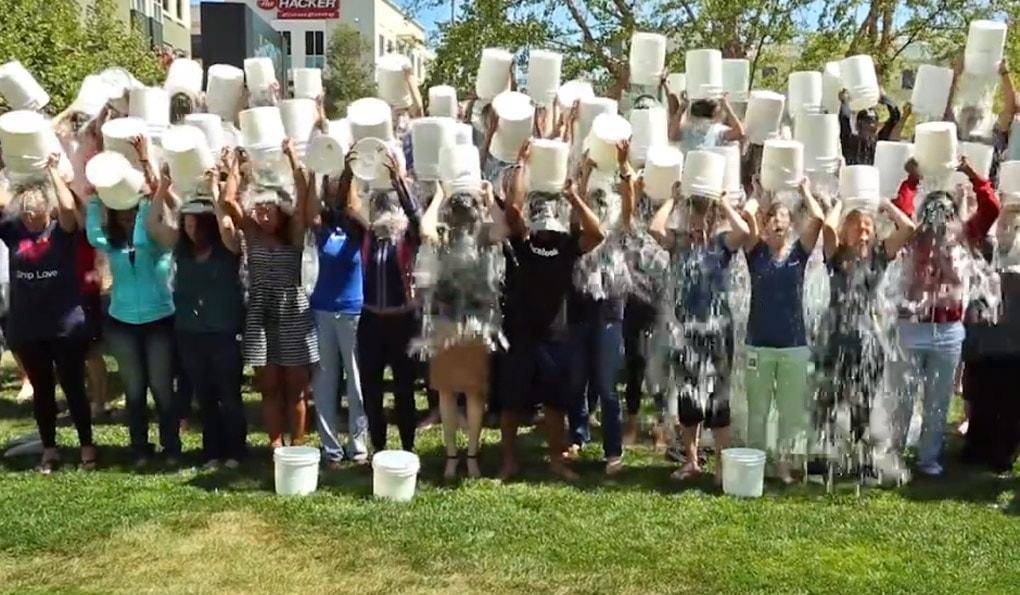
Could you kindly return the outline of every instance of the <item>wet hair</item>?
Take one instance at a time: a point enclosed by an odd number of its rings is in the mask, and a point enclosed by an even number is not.
[[[108,243],[114,248],[121,249],[130,244],[130,239],[128,230],[123,227],[117,217],[117,211],[107,208],[106,211],[106,219],[103,230],[107,238]],[[128,210],[134,212],[137,216],[137,207]]]
[[[14,199],[11,203],[15,210],[15,213],[19,213],[28,207],[42,203],[45,209],[49,211],[53,209],[55,202],[55,198],[47,186],[39,184],[29,184],[15,189]]]
[[[636,98],[633,103],[633,109],[647,109],[657,106],[658,102],[654,96],[646,94],[642,94]]]
[[[187,94],[182,92],[177,92],[170,99],[170,117],[171,123],[176,124],[182,122],[185,116],[194,112],[195,107],[193,98]]]
[[[719,105],[717,101],[712,99],[698,99],[691,104],[690,111],[691,115],[697,117],[710,119],[715,117],[717,113]]]
[[[194,256],[199,247],[188,235],[185,230],[185,218],[190,215],[196,218],[196,226],[197,234],[204,239],[205,245],[214,249],[218,246],[223,247],[217,220],[214,213],[193,213],[189,214],[180,214],[178,222],[179,231],[177,248],[181,253]]]
[[[344,206],[348,201],[348,196],[345,196],[341,185],[335,200],[330,200],[330,189],[333,184],[333,179],[327,175],[323,177],[320,193],[320,197],[322,208],[321,216],[323,225],[329,228],[335,228],[340,226],[347,218]],[[348,186],[347,194],[350,191]]]

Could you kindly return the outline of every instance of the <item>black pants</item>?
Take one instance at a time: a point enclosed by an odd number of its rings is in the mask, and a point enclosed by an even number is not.
[[[645,335],[651,331],[655,321],[656,312],[653,306],[631,298],[627,302],[624,315],[623,326],[626,384],[625,400],[627,413],[632,416],[637,414],[640,409],[643,382],[646,374],[647,362],[643,348],[643,342]]]
[[[93,446],[90,406],[85,388],[85,360],[88,344],[84,336],[78,337],[18,342],[12,345],[12,351],[18,356],[34,389],[33,410],[44,448],[56,448],[56,427],[57,407],[55,397],[55,370],[66,398],[71,416],[77,432],[81,446]]]
[[[986,465],[997,471],[1005,471],[1011,469],[1020,447],[1020,388],[1020,357],[1003,357],[999,358],[980,358],[966,362],[963,379],[963,392],[971,408],[963,455],[965,460]]]
[[[363,310],[358,327],[358,356],[364,402],[373,449],[377,452],[385,449],[387,425],[383,404],[383,376],[387,365],[392,369],[393,389],[398,427],[403,450],[413,451],[417,419],[414,400],[414,385],[417,365],[408,353],[410,342],[417,332],[418,325],[413,313],[382,315]]]
[[[241,349],[235,333],[195,333],[178,331],[177,344],[182,366],[200,406],[203,420],[203,455],[206,460],[234,459],[241,460],[246,453],[246,442],[247,426],[241,393],[242,369]]]

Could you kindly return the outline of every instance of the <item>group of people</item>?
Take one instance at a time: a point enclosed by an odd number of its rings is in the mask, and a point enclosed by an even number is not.
[[[246,456],[247,423],[241,396],[244,366],[252,366],[271,448],[304,444],[311,406],[326,464],[363,463],[388,446],[384,372],[389,368],[401,449],[414,450],[418,416],[414,401],[420,361],[428,362],[427,386],[437,404],[447,457],[443,476],[479,477],[480,436],[487,407],[500,413],[503,480],[518,474],[517,429],[540,409],[551,473],[572,480],[570,462],[590,440],[598,408],[607,475],[625,468],[624,447],[636,434],[643,395],[655,397],[657,440],[670,444],[680,481],[702,474],[701,434],[710,429],[717,456],[731,445],[731,396],[739,376],[747,397],[746,446],[775,452],[771,473],[792,482],[805,461],[866,476],[907,480],[906,435],[918,391],[924,395],[916,471],[940,476],[945,428],[962,353],[970,351],[963,382],[964,398],[980,400],[1013,384],[1020,351],[999,337],[1016,323],[1020,196],[999,197],[989,175],[965,156],[939,170],[908,159],[897,195],[870,202],[838,194],[839,166],[872,165],[877,140],[898,140],[911,106],[901,111],[883,93],[884,119],[873,107],[853,112],[844,93],[839,114],[843,160],[836,170],[806,173],[782,190],[765,189],[759,176],[764,145],[749,140],[742,118],[747,105],[732,105],[727,96],[692,99],[680,88],[624,85],[620,104],[630,110],[666,108],[670,145],[682,150],[686,166],[665,201],[654,199],[628,139],[613,140],[611,164],[593,155],[595,143],[578,137],[580,104],[537,107],[531,137],[516,147],[517,161],[501,161],[489,151],[503,121],[490,99],[471,97],[454,116],[473,127],[467,174],[436,181],[415,175],[414,122],[430,111],[408,71],[409,106],[393,106],[393,138],[385,140],[375,179],[356,174],[367,155],[348,145],[327,174],[303,163],[305,139],[286,138],[279,146],[225,146],[194,191],[181,192],[153,137],[136,136],[129,151],[104,147],[103,125],[125,115],[126,91],[93,114],[72,107],[50,121],[62,144],[30,180],[7,179],[0,193],[0,237],[10,250],[10,290],[5,337],[34,387],[34,411],[44,448],[40,469],[48,474],[57,466],[55,383],[60,382],[80,441],[82,468],[97,466],[85,371],[98,340],[113,357],[124,385],[131,450],[140,469],[154,457],[146,399],[153,395],[162,455],[171,465],[181,457],[180,416],[174,401],[174,376],[183,371],[201,407],[203,456],[211,465],[237,466]],[[1017,101],[1004,60],[999,75],[1004,107],[989,136],[978,130],[979,108],[949,105],[961,139],[996,146],[995,173],[1020,156],[1020,139],[1012,138]],[[701,154],[726,145],[739,148],[740,191],[697,179]],[[536,186],[537,159],[548,159],[550,142],[569,147],[565,178],[557,189]],[[804,315],[812,266],[826,272],[831,299],[818,325]],[[108,262],[111,285],[108,309],[92,298],[97,252]],[[173,124],[204,109],[202,96],[173,96]],[[277,105],[280,86],[246,94],[247,108]],[[311,248],[319,269],[309,294],[302,257]],[[1007,418],[970,432],[1020,433]],[[331,126],[319,97],[315,135],[329,135]],[[135,182],[126,201],[106,177]],[[337,423],[341,395],[348,404],[346,438]],[[777,442],[770,444],[768,421],[773,405],[778,415]],[[1008,448],[994,456],[998,468],[1013,460]],[[749,299],[735,289],[742,274],[750,285]],[[971,291],[978,275],[994,296]],[[461,426],[468,432],[463,458],[457,440]],[[73,173],[61,170],[62,152],[71,158]],[[622,372],[626,412],[616,387]]]

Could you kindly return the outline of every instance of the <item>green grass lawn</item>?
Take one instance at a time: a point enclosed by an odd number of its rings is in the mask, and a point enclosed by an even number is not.
[[[951,465],[944,481],[919,481],[898,490],[866,489],[859,499],[848,484],[829,496],[821,486],[768,486],[762,500],[743,501],[720,495],[708,478],[692,485],[677,485],[667,478],[672,467],[644,445],[627,452],[628,470],[609,481],[602,476],[599,446],[589,446],[579,467],[584,479],[574,486],[555,481],[544,473],[538,436],[524,435],[525,475],[520,482],[502,486],[490,479],[444,485],[440,479],[443,453],[438,429],[420,434],[419,453],[424,461],[417,499],[405,506],[371,499],[371,471],[360,467],[323,475],[318,493],[298,500],[275,497],[265,436],[253,428],[253,458],[239,471],[159,470],[138,474],[131,472],[126,433],[119,417],[96,428],[103,459],[102,470],[87,475],[68,466],[48,478],[33,472],[36,458],[0,461],[0,591],[15,593],[180,592],[225,593],[416,592],[644,593],[649,592],[830,592],[1017,593],[1020,587],[1019,481]],[[8,372],[0,399],[0,444],[34,428],[30,406],[13,401],[14,386]],[[498,468],[497,432],[486,431],[482,470],[491,477]],[[77,461],[73,431],[64,420],[59,434],[66,460]],[[199,434],[192,430],[184,439],[195,466]],[[251,420],[258,420],[256,399],[249,394]]]

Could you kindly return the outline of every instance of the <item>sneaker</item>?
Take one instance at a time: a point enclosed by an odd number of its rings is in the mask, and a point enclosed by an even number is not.
[[[616,475],[622,471],[623,467],[622,456],[620,457],[612,457],[608,458],[606,466],[606,474],[610,476]]]
[[[203,471],[218,471],[220,467],[220,463],[217,459],[213,459],[206,462],[203,466]]]
[[[938,462],[934,462],[929,464],[919,465],[917,469],[920,474],[929,477],[941,477],[944,473],[944,469]]]
[[[237,470],[240,466],[240,462],[236,459],[230,458],[225,461],[223,466],[230,470]]]

